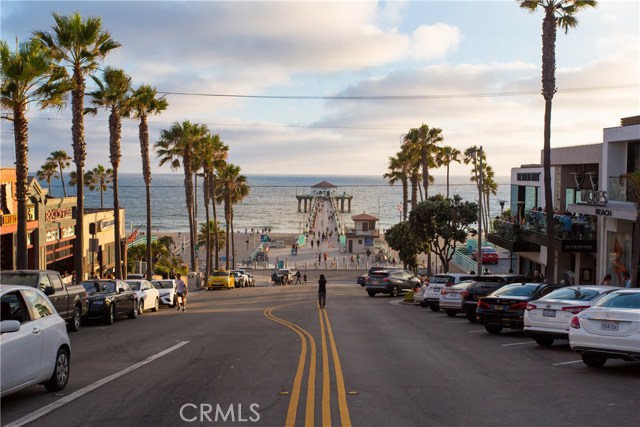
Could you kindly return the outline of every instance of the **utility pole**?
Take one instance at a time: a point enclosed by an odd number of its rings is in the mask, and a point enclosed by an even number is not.
[[[482,197],[483,179],[482,162],[482,158],[483,150],[481,145],[476,152],[478,156],[479,160],[478,186],[479,192],[478,206],[479,210],[478,217],[478,237],[477,242],[478,246],[477,253],[477,266],[478,270],[477,274],[482,274],[482,260],[483,256],[482,251]]]

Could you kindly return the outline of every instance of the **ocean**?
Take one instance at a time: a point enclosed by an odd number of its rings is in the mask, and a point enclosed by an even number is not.
[[[311,186],[325,180],[337,186],[336,194],[346,193],[353,195],[350,212],[342,214],[343,222],[347,227],[351,225],[351,216],[364,213],[378,217],[381,230],[385,230],[400,221],[398,206],[402,200],[402,186],[398,184],[392,186],[382,177],[372,176],[251,175],[247,175],[250,191],[249,196],[234,207],[234,227],[236,231],[270,228],[273,232],[286,233],[297,233],[306,218],[306,214],[298,212],[298,202],[295,195],[311,193]],[[188,230],[184,189],[184,174],[177,173],[152,175],[152,228],[154,233],[173,232],[183,232]],[[139,227],[144,231],[146,222],[145,189],[142,174],[119,174],[120,206],[124,208],[128,232]],[[458,194],[465,200],[478,201],[477,186],[469,181],[469,176],[450,176],[449,195]],[[500,200],[509,201],[510,197],[509,177],[495,177],[498,186],[497,195],[490,197],[490,212],[493,217],[500,213]],[[100,192],[85,189],[85,208],[100,208]],[[429,196],[439,193],[446,196],[446,177],[436,176],[436,182],[429,187]],[[198,222],[205,221],[204,203],[202,199],[202,180],[198,178]],[[59,180],[52,180],[52,194],[57,197],[62,196],[62,188]],[[108,189],[104,194],[104,208],[113,206],[112,190]],[[218,211],[219,222],[224,223],[222,207]],[[75,195],[74,188],[67,188],[68,196]],[[45,181],[41,186],[48,188]]]

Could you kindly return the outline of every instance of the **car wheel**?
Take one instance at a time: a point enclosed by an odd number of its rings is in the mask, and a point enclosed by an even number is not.
[[[398,297],[399,295],[399,290],[398,286],[393,286],[391,290],[390,296],[393,297]]]
[[[552,345],[555,340],[554,338],[550,337],[535,337],[534,339],[537,344],[541,346],[547,347],[552,346]]]
[[[51,377],[44,385],[47,391],[52,392],[63,390],[66,386],[68,382],[70,370],[70,359],[68,350],[61,348],[57,352],[54,369]]]
[[[429,307],[432,311],[437,312],[440,310],[439,303],[433,302],[431,303],[430,303]]]
[[[157,312],[159,309],[159,304],[160,306],[159,299],[160,298],[156,298],[155,300],[155,304],[153,308],[152,309],[153,312]]]
[[[138,301],[138,308],[137,313],[138,315],[142,315],[144,312],[144,300],[142,299]]]
[[[368,291],[368,295],[371,297],[375,297],[376,293],[372,291]]]
[[[68,324],[68,330],[73,332],[78,331],[81,325],[81,310],[80,306],[75,306],[73,313],[73,316],[71,320]]]
[[[471,311],[466,311],[466,317],[469,322],[473,323],[477,323],[477,321],[475,313]]]
[[[420,306],[425,308],[429,306],[429,303],[425,301],[421,301],[420,304]]]
[[[485,328],[488,333],[493,334],[500,334],[501,330],[502,332],[503,327],[499,326],[491,325],[485,325]]]
[[[104,324],[108,325],[112,325],[114,323],[116,316],[116,309],[115,304],[111,304],[109,307],[108,311],[105,315]]]
[[[455,310],[445,310],[445,312],[447,315],[447,316],[451,317],[455,317],[457,313]]]
[[[137,318],[139,311],[139,305],[137,300],[134,300],[134,305],[131,311],[128,315],[129,319],[133,319]]]
[[[587,353],[583,353],[581,356],[583,361],[587,366],[596,368],[600,368],[604,366],[607,360],[608,359],[604,356],[595,354]]]

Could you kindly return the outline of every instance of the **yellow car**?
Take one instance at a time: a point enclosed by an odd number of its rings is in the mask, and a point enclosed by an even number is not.
[[[208,280],[207,288],[209,290],[218,288],[231,289],[235,287],[235,283],[234,276],[232,271],[224,270],[217,270],[212,272]]]

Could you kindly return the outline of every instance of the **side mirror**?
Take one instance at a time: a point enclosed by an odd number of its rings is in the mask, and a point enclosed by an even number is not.
[[[118,293],[123,293],[124,291],[124,289],[123,288],[119,288],[118,291]]]
[[[20,330],[20,322],[16,320],[7,320],[0,322],[0,333],[5,334],[3,333],[7,333],[16,332]]]
[[[48,287],[44,288],[44,294],[48,296],[53,294],[54,293],[54,289],[51,287]]]

